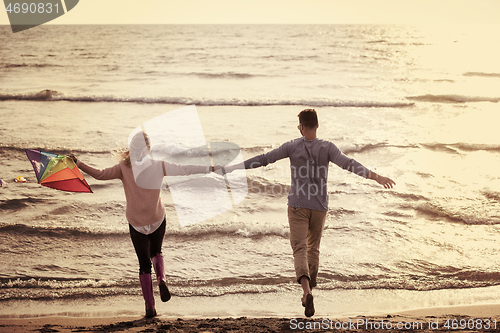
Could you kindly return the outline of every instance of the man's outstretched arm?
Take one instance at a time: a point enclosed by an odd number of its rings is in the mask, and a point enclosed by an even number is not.
[[[343,169],[350,171],[360,176],[365,178],[374,180],[387,189],[393,188],[395,182],[391,179],[387,177],[384,177],[368,169],[354,159],[349,158],[343,154],[341,152],[332,142],[329,151],[329,158],[331,162],[337,165]]]
[[[255,156],[240,163],[234,165],[228,166],[224,166],[222,172],[229,173],[235,170],[240,169],[252,169],[260,167],[266,166],[279,160],[288,157],[292,147],[292,142],[287,142],[279,147],[265,154]]]

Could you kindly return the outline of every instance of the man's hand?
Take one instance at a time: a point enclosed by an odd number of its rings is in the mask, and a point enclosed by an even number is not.
[[[394,181],[387,177],[379,176],[379,178],[375,180],[381,185],[385,187],[384,188],[388,189],[393,188],[394,184],[395,186],[396,184]]]
[[[390,178],[379,175],[376,173],[372,171],[371,170],[368,178],[376,181],[385,188],[388,189],[393,188],[394,184],[395,185],[397,184],[391,179]]]

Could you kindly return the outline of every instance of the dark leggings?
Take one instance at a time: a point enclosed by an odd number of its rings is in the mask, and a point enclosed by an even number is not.
[[[164,219],[162,223],[158,229],[151,234],[147,235],[141,233],[136,230],[129,224],[130,236],[132,240],[139,262],[139,275],[146,273],[147,274],[151,274],[151,258],[161,253],[162,244],[165,232],[166,224],[166,219]]]

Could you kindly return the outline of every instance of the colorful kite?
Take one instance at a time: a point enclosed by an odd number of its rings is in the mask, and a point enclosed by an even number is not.
[[[70,157],[31,149],[25,149],[28,158],[32,164],[37,177],[38,183],[44,186],[60,190],[72,192],[83,192],[92,193],[92,191],[74,162]]]

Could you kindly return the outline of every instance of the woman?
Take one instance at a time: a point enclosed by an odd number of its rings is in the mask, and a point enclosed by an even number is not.
[[[160,290],[161,299],[164,303],[169,300],[171,296],[166,283],[163,257],[161,251],[166,225],[166,213],[160,197],[161,186],[164,176],[170,176],[185,175],[210,172],[210,167],[204,166],[181,165],[149,159],[150,147],[148,135],[139,131],[132,139],[129,145],[130,149],[119,151],[122,160],[112,167],[100,170],[89,166],[79,160],[73,155],[69,155],[75,162],[79,168],[97,180],[121,179],[126,197],[126,215],[129,225],[130,234],[139,262],[139,277],[146,308],[146,317],[150,318],[156,316],[155,303],[153,292],[151,273],[151,263],[154,269]],[[211,171],[216,171],[213,166]]]

